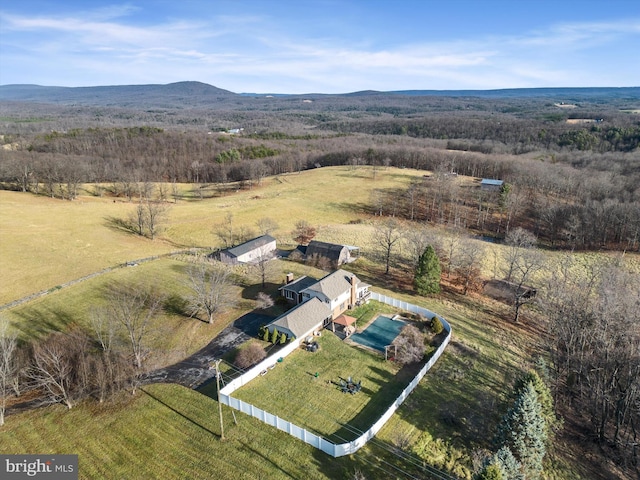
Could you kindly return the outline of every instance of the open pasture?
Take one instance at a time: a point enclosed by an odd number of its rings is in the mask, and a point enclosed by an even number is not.
[[[153,241],[118,228],[117,220],[126,220],[135,210],[137,202],[92,195],[90,185],[76,201],[68,201],[10,191],[0,191],[0,262],[3,274],[0,281],[0,305],[127,261],[192,247],[217,248],[222,245],[214,232],[215,226],[222,224],[229,213],[233,216],[234,230],[248,229],[258,233],[256,223],[260,218],[270,217],[280,225],[274,234],[280,243],[293,244],[290,233],[297,221],[303,219],[319,227],[318,238],[355,244],[370,231],[367,225],[347,225],[350,221],[367,218],[366,210],[373,189],[401,188],[421,172],[391,168],[377,173],[374,181],[367,167],[351,170],[346,167],[333,167],[268,178],[253,188],[219,196],[215,188],[205,189],[207,195],[203,200],[195,199],[187,186],[182,186],[184,195],[177,203],[167,202],[169,209],[161,234]]]

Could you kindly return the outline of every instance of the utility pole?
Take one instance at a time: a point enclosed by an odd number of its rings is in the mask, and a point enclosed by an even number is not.
[[[216,380],[218,396],[219,412],[221,432],[221,437],[219,438],[223,441],[225,440],[224,431],[223,419],[222,410],[222,405],[220,401],[220,371],[219,366],[222,360],[218,358],[215,362],[216,374]]]

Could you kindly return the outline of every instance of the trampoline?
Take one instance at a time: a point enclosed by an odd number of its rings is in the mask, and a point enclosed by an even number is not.
[[[351,335],[350,339],[355,342],[374,349],[384,353],[386,346],[390,345],[399,334],[402,329],[407,323],[401,320],[394,320],[388,316],[380,315],[362,332]]]

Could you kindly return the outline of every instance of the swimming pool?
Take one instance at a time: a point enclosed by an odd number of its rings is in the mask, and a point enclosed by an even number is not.
[[[390,345],[399,334],[402,329],[407,323],[401,320],[395,320],[387,316],[380,315],[362,332],[351,335],[350,339],[357,343],[374,349],[384,353],[386,346]]]

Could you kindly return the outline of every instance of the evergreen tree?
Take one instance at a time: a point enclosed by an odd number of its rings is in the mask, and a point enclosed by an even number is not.
[[[502,446],[493,456],[490,463],[492,463],[499,467],[500,470],[504,479],[513,480],[524,480],[524,476],[522,473],[522,465],[516,460],[511,451],[507,446]]]
[[[430,244],[420,257],[415,273],[414,284],[417,294],[424,295],[439,293],[440,289],[441,268],[439,260],[432,246]]]
[[[262,339],[263,341],[268,342],[269,342],[270,338],[270,333],[268,328],[266,327],[265,327],[263,332]]]
[[[270,340],[273,345],[277,344],[279,339],[279,333],[276,328],[275,325],[271,335],[271,339]]]
[[[549,388],[535,370],[530,370],[516,382],[514,390],[518,396],[523,391],[527,384],[531,383],[538,397],[538,402],[541,407],[543,417],[545,421],[545,434],[550,441],[554,428],[559,423],[555,414],[553,398]]]
[[[286,333],[282,332],[279,339],[279,343],[283,345],[285,344],[287,340],[287,336]]]
[[[487,464],[474,476],[474,480],[512,480],[509,478],[504,476],[498,466],[494,464]]]
[[[504,418],[500,431],[501,445],[509,448],[515,457],[522,465],[523,472],[527,480],[536,480],[540,478],[542,471],[542,462],[546,452],[545,442],[547,438],[545,421],[542,414],[542,409],[538,400],[538,396],[532,383],[528,383],[521,392],[512,408]]]

